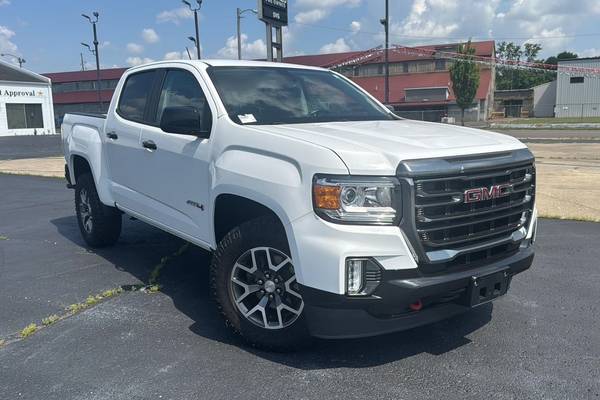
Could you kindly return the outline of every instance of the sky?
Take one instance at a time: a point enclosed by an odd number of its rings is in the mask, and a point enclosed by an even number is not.
[[[130,66],[154,60],[187,58],[186,45],[193,53],[193,44],[186,38],[194,34],[193,15],[180,0],[0,0],[0,53],[11,53],[26,59],[25,67],[38,73],[77,70],[81,69],[79,53],[83,53],[87,69],[95,68],[93,55],[79,43],[92,43],[92,28],[88,21],[81,17],[81,13],[100,12],[98,27],[102,68]],[[519,44],[529,41],[542,44],[542,56],[546,57],[564,50],[572,51],[584,57],[600,56],[600,0],[390,0],[390,40],[391,44],[410,45],[457,42],[471,38],[478,40],[514,41]],[[378,20],[384,16],[384,0],[289,0],[290,24],[284,31],[284,56],[369,49],[382,44],[384,39],[382,26]],[[204,0],[200,14],[200,33],[203,58],[237,58],[236,8],[256,8],[256,0]],[[242,44],[244,58],[262,58],[266,53],[264,24],[251,13],[246,13],[242,23]],[[15,62],[9,56],[2,60]]]

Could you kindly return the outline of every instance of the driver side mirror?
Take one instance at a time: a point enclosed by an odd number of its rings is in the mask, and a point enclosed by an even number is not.
[[[212,126],[212,117],[207,103],[205,103],[202,114],[198,108],[190,106],[184,106],[168,107],[164,109],[160,123],[160,127],[164,132],[178,134],[197,136],[203,138],[209,138]]]

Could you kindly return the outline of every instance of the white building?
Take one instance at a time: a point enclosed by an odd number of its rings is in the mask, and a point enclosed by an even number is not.
[[[557,94],[557,82],[556,80],[533,87],[533,116],[537,118],[544,117],[554,117]]]
[[[0,136],[29,135],[55,134],[53,104],[52,99],[51,82],[49,78],[18,67],[0,60]]]
[[[559,60],[558,65],[557,93],[556,106],[556,117],[596,117],[600,116],[600,75],[593,70],[600,70],[600,57],[595,57],[591,58],[584,58],[569,60]]]

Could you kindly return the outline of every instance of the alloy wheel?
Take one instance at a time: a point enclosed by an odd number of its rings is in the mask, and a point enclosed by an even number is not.
[[[91,211],[91,205],[89,197],[87,190],[83,189],[80,191],[79,210],[82,224],[84,228],[87,233],[91,233],[93,228],[93,219]]]
[[[268,247],[256,247],[247,251],[239,257],[235,263],[231,273],[230,286],[233,302],[244,317],[257,326],[267,329],[281,329],[289,326],[295,322],[302,312],[304,304],[301,295],[297,292],[298,287],[293,265],[291,259],[281,251]]]

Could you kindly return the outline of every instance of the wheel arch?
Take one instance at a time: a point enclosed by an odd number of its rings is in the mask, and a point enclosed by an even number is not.
[[[78,154],[71,154],[71,180],[73,184],[76,184],[78,179],[82,174],[86,173],[90,173],[96,182],[92,168],[90,163],[85,156]]]
[[[284,230],[287,223],[287,217],[282,219],[279,213],[259,200],[251,198],[247,196],[233,193],[221,193],[215,197],[214,201],[213,214],[214,242],[216,246],[224,236],[233,228],[245,222],[261,216],[273,216],[280,224]]]

